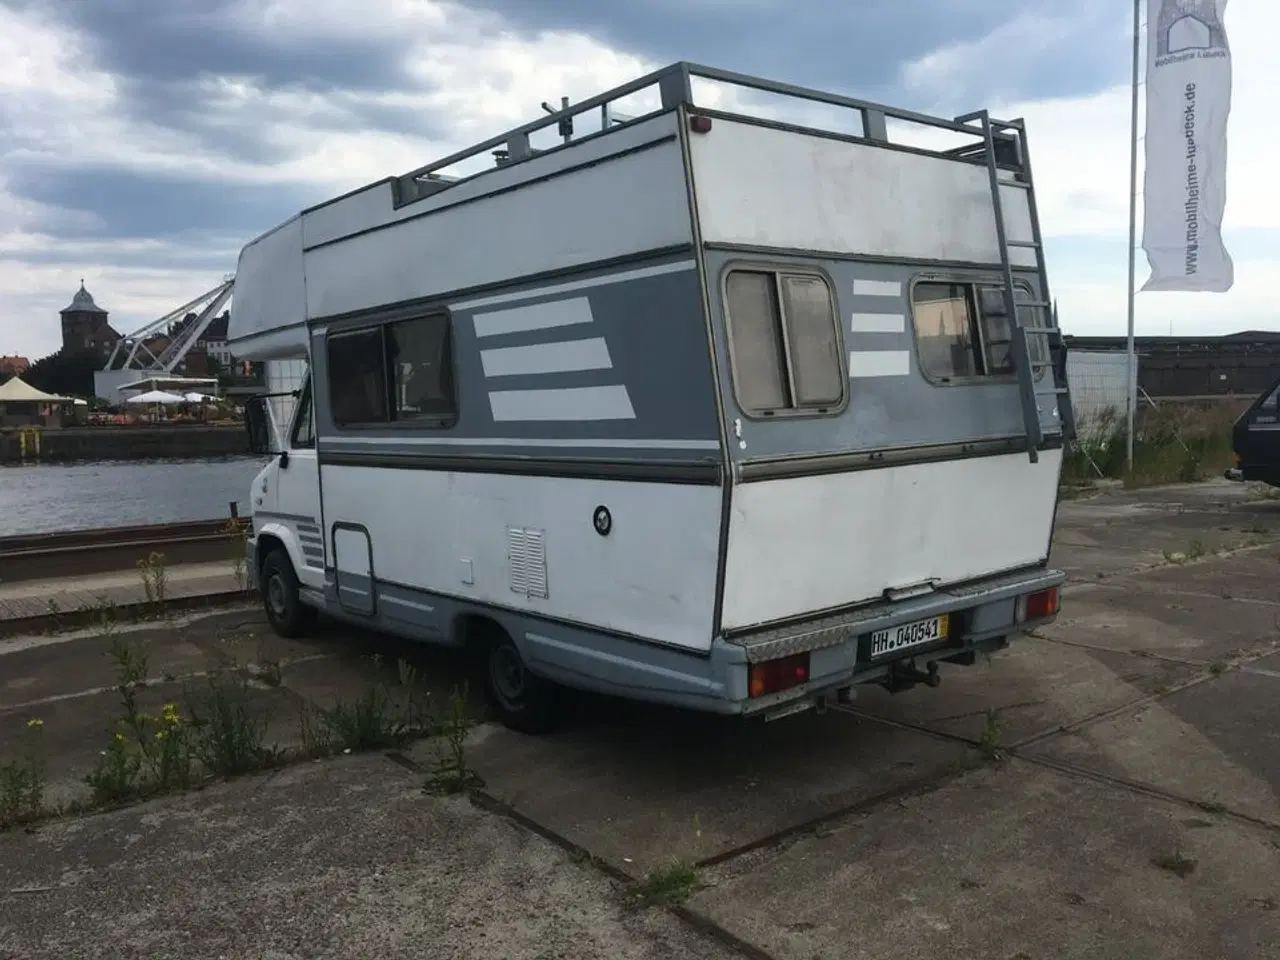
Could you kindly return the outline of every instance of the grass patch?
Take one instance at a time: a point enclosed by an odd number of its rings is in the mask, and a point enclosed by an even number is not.
[[[1102,480],[1120,481],[1129,489],[1168,484],[1197,482],[1220,475],[1234,463],[1231,429],[1242,408],[1239,403],[1165,403],[1156,409],[1144,404],[1136,417],[1133,469],[1127,469],[1127,431],[1121,412],[1109,407],[1086,426],[1064,458],[1062,477],[1065,498],[1072,499]]]
[[[700,883],[700,878],[696,867],[686,861],[674,858],[666,864],[650,872],[635,890],[636,899],[644,904],[657,905],[672,905],[684,903],[696,892]]]
[[[285,684],[284,665],[260,642],[255,657],[242,664],[236,650],[252,637],[229,635],[203,675],[187,680],[175,700],[147,708],[146,693],[177,680],[167,674],[153,681],[146,644],[117,633],[113,608],[100,613],[100,629],[114,667],[118,708],[107,741],[90,770],[82,778],[89,795],[56,812],[44,806],[45,767],[41,719],[30,720],[26,747],[14,758],[0,757],[0,831],[63,813],[118,805],[168,792],[275,767],[291,761],[397,747],[419,737],[440,734],[440,762],[430,781],[439,793],[456,793],[477,789],[483,783],[467,762],[465,740],[474,723],[465,689],[455,692],[442,713],[433,710],[414,667],[400,660],[396,680],[388,681],[380,658],[375,657],[376,676],[356,698],[322,704],[303,699],[296,741],[287,747],[268,741],[270,707],[281,695],[271,691]]]
[[[45,782],[45,759],[43,743],[43,721],[38,718],[32,718],[27,721],[25,741],[22,753],[18,758],[0,763],[0,832],[36,819],[42,814]]]

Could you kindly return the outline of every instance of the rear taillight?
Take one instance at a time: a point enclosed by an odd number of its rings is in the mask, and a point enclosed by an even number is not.
[[[1060,608],[1060,597],[1059,588],[1053,587],[1048,589],[1019,597],[1017,603],[1017,618],[1018,622],[1030,621],[1043,619],[1056,615]]]
[[[807,652],[764,662],[751,664],[749,668],[749,696],[756,698],[795,687],[808,682],[810,659]]]

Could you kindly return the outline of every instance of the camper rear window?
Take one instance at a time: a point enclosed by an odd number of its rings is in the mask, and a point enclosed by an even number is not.
[[[450,426],[456,417],[457,409],[449,318],[444,315],[432,315],[329,336],[327,347],[329,392],[333,422],[340,426],[366,426],[413,420],[423,426]]]
[[[797,412],[823,413],[839,408],[845,400],[847,381],[841,359],[838,327],[831,291],[826,279],[819,274],[785,271],[734,269],[726,275],[725,290],[735,393],[744,412],[764,417]]]
[[[1011,352],[1011,333],[1007,317],[985,315],[981,309],[980,291],[999,291],[1002,287],[964,282],[930,280],[915,283],[912,290],[912,311],[921,370],[933,381],[946,382],[989,376],[1007,376],[1015,373]],[[1023,325],[1036,325],[1033,308],[1019,309],[1018,322]],[[1015,284],[1015,299],[1021,302],[1029,301],[1032,295],[1029,288]],[[1044,350],[1042,337],[1031,338],[1031,348],[1037,359]]]

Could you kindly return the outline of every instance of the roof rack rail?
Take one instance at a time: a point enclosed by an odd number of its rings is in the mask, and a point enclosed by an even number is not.
[[[932,152],[959,159],[981,159],[985,150],[983,127],[973,123],[985,114],[981,112],[948,119],[814,89],[681,61],[572,105],[564,98],[558,111],[543,103],[546,115],[393,179],[394,205],[399,207],[438,192],[462,178],[445,178],[438,172],[490,152],[499,168],[572,143],[573,118],[595,110],[601,111],[601,132],[683,106],[697,109],[693,94],[693,80],[702,80],[824,105],[846,108],[859,113],[864,139],[889,142],[887,124],[890,120],[948,131],[977,138],[976,144]],[[1021,167],[1023,121],[999,121],[992,119],[989,123],[1001,166]],[[609,109],[614,102],[656,86],[661,106],[640,116],[621,116]],[[531,147],[530,135],[554,126],[565,142],[546,151]]]

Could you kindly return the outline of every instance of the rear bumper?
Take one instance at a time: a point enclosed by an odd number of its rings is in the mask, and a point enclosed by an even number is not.
[[[1020,613],[1020,598],[1054,588],[1061,588],[1067,577],[1059,571],[1039,567],[942,590],[908,600],[877,603],[845,613],[726,641],[728,659],[739,661],[726,678],[726,693],[734,712],[753,715],[791,712],[822,701],[849,699],[856,685],[879,682],[898,690],[936,673],[938,662],[973,663],[979,654],[1006,647],[1009,636],[1054,620],[1057,614],[1028,618]],[[749,671],[752,664],[799,654],[808,654],[808,681],[800,686],[754,698],[749,695]],[[873,634],[945,615],[949,616],[950,630],[944,639],[879,655],[873,653]]]

